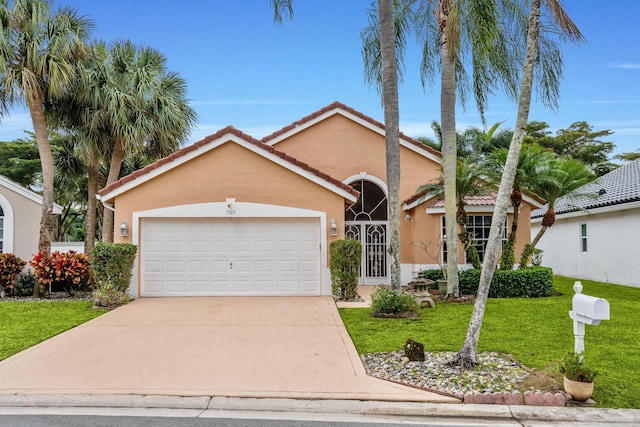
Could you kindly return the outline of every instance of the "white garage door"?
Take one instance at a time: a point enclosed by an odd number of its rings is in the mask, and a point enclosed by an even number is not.
[[[218,219],[168,218],[142,219],[141,238],[141,296],[284,295],[320,295],[320,248],[318,219],[267,218],[263,219],[222,218]]]

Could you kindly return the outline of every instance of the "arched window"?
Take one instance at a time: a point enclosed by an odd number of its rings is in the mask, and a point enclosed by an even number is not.
[[[387,198],[382,188],[372,182],[365,180],[359,180],[350,184],[361,194],[357,202],[346,210],[345,217],[346,221],[387,221]]]

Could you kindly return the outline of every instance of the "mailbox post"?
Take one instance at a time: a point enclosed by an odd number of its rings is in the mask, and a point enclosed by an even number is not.
[[[570,318],[573,319],[573,327],[575,340],[574,351],[582,357],[584,350],[584,345],[585,325],[599,325],[601,320],[610,320],[610,307],[608,301],[603,298],[599,298],[582,294],[582,287],[581,282],[576,281],[573,287],[575,294],[572,300],[572,309],[569,313]]]

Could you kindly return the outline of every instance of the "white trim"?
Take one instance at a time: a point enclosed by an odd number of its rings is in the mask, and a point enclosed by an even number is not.
[[[385,136],[384,129],[363,118],[358,116],[339,107],[336,107],[328,111],[305,122],[298,124],[293,128],[264,143],[273,146],[295,134],[300,132],[336,114],[339,114],[382,136]],[[423,149],[411,142],[401,136],[400,139],[400,145],[406,148],[434,161],[441,165],[441,159],[426,149]]]
[[[243,218],[317,218],[319,223],[321,267],[320,272],[321,295],[332,295],[327,255],[327,221],[325,212],[275,205],[246,202],[234,202],[232,214],[227,202],[217,202],[174,206],[143,211],[133,213],[132,228],[132,243],[139,247],[139,237],[142,219],[149,218],[228,218],[232,217]],[[134,298],[138,298],[138,267],[140,256],[139,250],[134,265],[130,294]]]
[[[352,194],[313,173],[298,166],[234,134],[229,132],[223,135],[216,140],[210,142],[165,164],[118,187],[98,198],[103,201],[108,201],[158,176],[179,166],[228,142],[233,142],[317,184],[353,202],[357,201],[356,197]]]
[[[383,189],[386,197],[388,198],[388,188],[386,183],[382,180],[376,176],[370,175],[366,172],[360,172],[359,174],[353,175],[343,180],[343,183],[349,185],[354,182],[360,180],[367,180],[374,183]]]
[[[2,253],[12,253],[14,250],[14,214],[12,206],[8,200],[4,195],[0,194],[0,205],[2,208],[4,213],[3,232],[3,244]]]
[[[493,214],[495,206],[493,205],[485,205],[481,206],[465,206],[465,211],[468,213],[489,213]],[[445,207],[439,207],[437,208],[426,208],[425,210],[427,214],[445,214]],[[513,206],[507,208],[507,213],[513,213]]]
[[[558,214],[556,214],[556,220],[561,219],[565,219],[599,214],[606,213],[615,212],[624,210],[640,208],[640,200],[635,202],[625,203],[602,207],[576,211]],[[544,216],[539,216],[541,217],[531,218],[531,223],[541,223]]]
[[[0,175],[0,185],[42,206],[43,201],[42,196],[16,183],[2,175]],[[61,214],[63,208],[60,204],[53,203],[53,214]]]

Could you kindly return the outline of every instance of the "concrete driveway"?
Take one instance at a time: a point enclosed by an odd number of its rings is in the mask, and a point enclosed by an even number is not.
[[[117,394],[199,396],[268,397],[446,402],[459,402],[454,399],[368,377],[342,322],[332,297],[191,297],[187,298],[142,298],[35,346],[0,362],[0,394]]]

